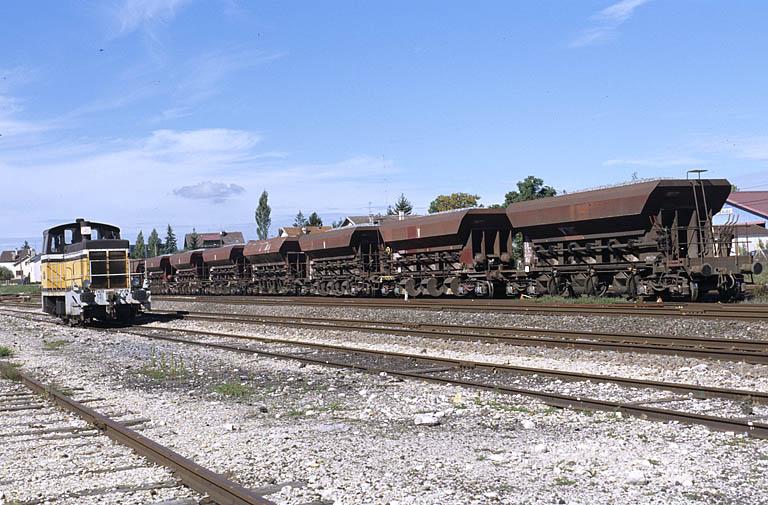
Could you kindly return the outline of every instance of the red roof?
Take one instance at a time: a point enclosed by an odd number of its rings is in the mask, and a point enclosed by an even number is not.
[[[768,191],[743,191],[741,192],[732,192],[728,198],[727,203],[739,209],[759,216],[768,220]]]

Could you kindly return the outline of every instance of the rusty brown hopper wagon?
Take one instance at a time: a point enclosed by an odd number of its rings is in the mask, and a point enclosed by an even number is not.
[[[345,295],[374,294],[380,283],[380,255],[382,243],[377,226],[370,225],[346,226],[345,227],[325,232],[304,235],[299,238],[300,248],[306,255],[309,263],[308,277],[311,293],[323,295]]]
[[[276,237],[271,239],[249,242],[244,249],[244,255],[251,266],[251,284],[249,288],[249,293],[256,294],[300,294],[302,290],[302,281],[305,277],[306,265],[304,254],[300,249],[298,236],[291,237]]]
[[[203,260],[207,273],[211,291],[215,294],[222,294],[226,293],[241,294],[240,291],[245,289],[247,282],[244,276],[245,266],[245,262],[243,252],[244,248],[244,244],[233,244],[231,245],[203,250]]]
[[[524,262],[527,268],[537,274],[537,290],[553,293],[601,295],[610,292],[630,295],[683,297],[697,299],[701,293],[714,289],[720,290],[725,297],[735,296],[741,287],[744,270],[749,268],[750,260],[735,255],[729,256],[733,236],[713,230],[712,218],[723,206],[732,187],[725,179],[700,180],[656,180],[512,204],[507,209],[507,214],[514,229],[524,235],[526,243]]]
[[[170,283],[173,282],[174,274],[174,270],[170,263],[170,255],[162,255],[145,259],[145,267],[150,285],[150,290],[156,293],[161,293],[165,292]]]
[[[402,288],[411,296],[421,295],[440,296],[444,294],[466,295],[472,293],[487,295],[493,292],[494,286],[486,272],[511,261],[512,235],[509,221],[503,209],[472,208],[439,213],[431,215],[384,221],[381,225],[381,234],[389,254],[391,271],[399,280],[399,286],[393,286],[397,293]],[[503,283],[498,287],[503,290]]]
[[[194,294],[199,292],[202,287],[202,282],[204,278],[203,250],[192,250],[190,251],[181,251],[170,256],[170,260],[171,266],[175,268],[175,284],[172,292],[182,294]]]

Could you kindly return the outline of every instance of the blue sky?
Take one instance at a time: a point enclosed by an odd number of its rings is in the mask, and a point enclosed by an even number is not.
[[[703,168],[744,188],[768,189],[768,33],[765,28],[768,4],[760,1],[654,0],[496,2],[388,1],[299,2],[214,0],[158,0],[0,2],[0,180],[5,185],[0,202],[0,247],[7,248],[26,238],[38,243],[42,228],[80,216],[121,224],[127,237],[170,223],[180,232],[238,228],[254,239],[253,211],[262,188],[270,191],[274,232],[298,211],[318,211],[327,223],[343,215],[382,211],[402,192],[423,212],[435,194],[458,191],[478,193],[485,205],[498,202],[526,175],[537,175],[558,189],[571,191],[641,177],[684,176],[687,169]]]

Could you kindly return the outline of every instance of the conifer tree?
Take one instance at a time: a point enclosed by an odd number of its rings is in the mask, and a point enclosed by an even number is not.
[[[164,253],[168,254],[172,254],[178,252],[178,246],[176,237],[174,232],[170,224],[168,224],[166,233]]]
[[[146,250],[143,233],[141,230],[137,235],[133,252],[133,258],[138,259],[144,258]]]
[[[265,189],[260,196],[258,206],[255,212],[255,219],[257,226],[257,235],[260,240],[265,240],[268,238],[268,234],[271,223],[271,209],[268,203],[268,193]]]

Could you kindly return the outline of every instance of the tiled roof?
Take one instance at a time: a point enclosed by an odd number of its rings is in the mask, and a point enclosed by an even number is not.
[[[745,191],[741,192],[733,192],[728,196],[727,203],[737,208],[764,218],[768,220],[768,191]]]

